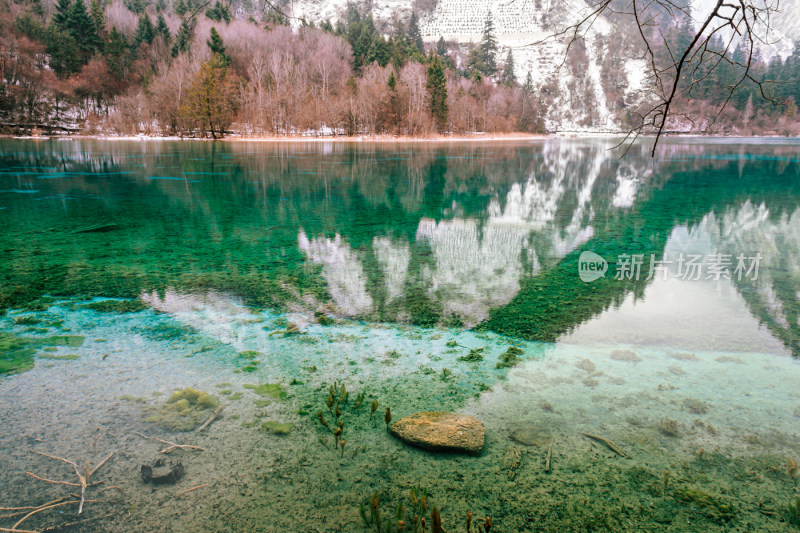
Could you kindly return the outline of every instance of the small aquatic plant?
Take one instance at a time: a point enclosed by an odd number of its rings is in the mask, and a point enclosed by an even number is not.
[[[261,424],[260,430],[263,432],[268,433],[279,435],[287,435],[295,428],[294,424],[288,423],[283,423],[271,420],[269,420]]]
[[[15,325],[33,325],[40,324],[41,320],[33,316],[29,315],[27,316],[21,316],[15,317],[13,321]]]
[[[524,352],[523,350],[515,346],[510,346],[504,353],[500,355],[497,363],[495,368],[508,368],[516,366],[521,360],[519,356],[521,356]]]
[[[207,420],[213,410],[219,406],[219,400],[205,392],[190,387],[173,393],[162,406],[145,409],[145,421],[153,423],[170,430],[177,431],[190,431],[194,429],[200,424]]]
[[[470,350],[468,354],[458,358],[459,361],[470,362],[479,362],[483,361],[484,357],[483,353],[486,347],[481,348],[475,348]]]
[[[680,435],[679,426],[677,420],[666,418],[660,422],[659,427],[659,431],[663,434],[669,437],[676,437]]]
[[[367,393],[361,392],[356,397],[356,399],[354,404],[354,408],[357,412],[359,410],[365,398],[366,394]]]
[[[800,529],[800,497],[796,497],[795,501],[786,506],[785,511],[786,518],[788,523]]]
[[[24,372],[31,369],[34,365],[33,356],[36,351],[32,340],[21,337],[8,333],[0,332],[0,374],[7,374]]]
[[[284,388],[281,384],[274,384],[266,383],[258,385],[247,384],[243,385],[244,388],[251,390],[255,393],[263,397],[268,397],[280,400],[286,399],[287,394]]]
[[[52,336],[39,339],[37,341],[43,345],[56,346],[66,346],[75,348],[83,345],[85,338],[84,336],[76,335],[60,335],[56,336]]]
[[[692,505],[705,514],[707,518],[717,522],[729,522],[734,516],[734,510],[732,506],[724,501],[720,498],[699,490],[691,488],[682,488],[675,491],[676,498],[680,501],[688,503]]]
[[[325,326],[333,325],[336,322],[321,311],[314,311],[314,317],[318,324]]]

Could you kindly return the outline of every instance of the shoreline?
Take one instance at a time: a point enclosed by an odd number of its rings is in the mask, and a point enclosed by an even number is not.
[[[133,135],[122,136],[97,134],[87,135],[79,134],[69,135],[35,136],[13,135],[0,135],[0,138],[35,140],[104,140],[127,141],[190,141],[213,142],[267,142],[271,143],[318,142],[355,143],[367,142],[388,143],[436,142],[460,142],[537,141],[557,137],[557,135],[545,134],[508,133],[504,134],[441,136],[431,136],[419,137],[382,135],[370,136],[366,135],[356,136],[304,136],[300,135],[278,136],[258,136],[230,135],[220,139],[189,137]]]
[[[553,139],[576,139],[623,138],[627,134],[623,132],[561,132],[542,134],[530,134],[518,133],[461,135],[446,136],[442,135],[420,137],[384,135],[340,136],[304,136],[300,135],[282,136],[252,136],[232,135],[219,139],[189,137],[133,135],[122,136],[99,134],[85,135],[81,134],[25,136],[21,135],[0,134],[0,139],[35,140],[94,140],[117,141],[176,141],[277,143],[398,143],[467,143],[543,141]],[[672,133],[663,135],[663,140],[678,139],[692,139],[712,142],[720,140],[765,139],[791,141],[797,141],[800,137],[776,135],[705,135],[693,133]],[[652,139],[656,135],[640,135],[638,139]]]

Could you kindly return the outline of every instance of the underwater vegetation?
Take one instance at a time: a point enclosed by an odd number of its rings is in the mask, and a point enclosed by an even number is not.
[[[81,357],[79,354],[73,354],[57,355],[46,354],[37,356],[39,359],[58,360],[75,360]]]
[[[458,358],[459,361],[470,362],[478,362],[483,361],[484,357],[483,353],[486,347],[478,348],[471,349],[467,355],[462,356]]]
[[[246,389],[248,389],[261,396],[281,400],[286,399],[287,394],[284,388],[281,384],[271,384],[267,383],[258,385],[246,384],[242,386]]]
[[[294,424],[288,423],[281,423],[273,420],[269,420],[261,424],[260,429],[262,432],[269,433],[277,435],[287,435],[295,428]]]
[[[315,414],[323,434],[318,437],[319,442],[328,449],[329,434],[333,434],[334,440],[333,452],[339,449],[339,454],[342,459],[347,441],[344,437],[345,429],[345,414],[355,417],[366,411],[361,409],[366,397],[366,392],[359,392],[352,401],[345,384],[337,381],[328,387],[326,396],[325,405],[330,415],[334,417],[333,421],[329,423],[322,409]],[[369,421],[374,421],[374,416],[378,406],[378,401],[374,398],[370,403]],[[353,456],[360,451],[365,451],[367,446],[356,445],[353,449]],[[389,411],[387,407],[387,417]]]
[[[800,497],[797,497],[795,501],[789,504],[785,509],[786,518],[789,524],[793,525],[797,528],[800,528]]]
[[[699,490],[691,488],[680,488],[675,491],[675,495],[678,500],[689,503],[706,515],[706,517],[715,522],[729,522],[735,515],[734,509],[731,504],[726,503],[720,498]]]
[[[0,332],[0,374],[8,374],[24,372],[31,369],[34,365],[33,356],[37,350],[32,345],[31,340],[8,333]]]
[[[133,331],[141,334],[150,339],[160,341],[166,341],[180,339],[197,333],[194,328],[180,324],[175,325],[164,323],[160,323],[151,327],[138,328],[133,328]]]
[[[76,348],[82,346],[85,340],[85,336],[75,335],[62,335],[58,336],[51,336],[35,340],[42,345],[51,346],[66,346]]]
[[[19,316],[15,317],[13,321],[15,325],[34,325],[39,324],[42,320],[33,316],[27,315],[29,316]]]
[[[399,502],[394,512],[387,517],[381,513],[380,493],[376,491],[370,496],[367,507],[362,503],[359,508],[359,513],[365,527],[373,529],[378,533],[390,533],[407,531],[415,533],[426,532],[429,524],[431,533],[442,533],[455,530],[454,528],[444,529],[440,511],[435,504],[431,507],[429,523],[427,513],[429,508],[428,489],[414,486],[409,491],[408,507],[404,502]],[[490,533],[493,526],[490,516],[480,519],[473,516],[472,512],[467,512],[465,519],[466,533]]]
[[[72,335],[52,336],[41,338],[23,337],[0,331],[0,374],[10,374],[24,372],[34,367],[34,356],[40,347],[66,346],[75,348],[83,345],[85,338],[82,336]],[[47,359],[59,359],[68,360],[77,359],[77,354],[62,356],[42,355],[41,357]]]
[[[499,356],[496,368],[508,368],[516,366],[521,360],[519,356],[521,356],[524,352],[523,350],[515,346],[510,346],[504,353]]]
[[[104,313],[132,313],[139,312],[149,307],[139,299],[134,299],[132,300],[104,300],[82,305],[81,307]]]
[[[191,431],[208,419],[214,409],[219,406],[219,400],[205,392],[190,387],[173,393],[162,406],[146,408],[144,421],[152,423],[173,431]]]

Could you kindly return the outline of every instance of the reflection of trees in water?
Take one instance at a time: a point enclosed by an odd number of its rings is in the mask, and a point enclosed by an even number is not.
[[[800,306],[798,302],[800,296],[800,209],[789,210],[777,209],[771,213],[764,203],[756,206],[749,200],[738,206],[732,205],[718,216],[713,213],[707,216],[689,232],[689,239],[706,243],[707,253],[731,254],[734,267],[739,254],[749,257],[761,254],[757,272],[747,275],[731,275],[732,281],[755,317],[796,356],[800,356]]]
[[[789,235],[794,214],[782,226],[775,221],[782,207],[797,208],[797,160],[781,161],[794,147],[717,147],[710,145],[663,145],[659,163],[646,156],[646,147],[621,162],[609,143],[580,141],[533,144],[401,145],[318,143],[299,144],[125,143],[10,143],[0,158],[3,168],[23,171],[1,175],[2,189],[25,187],[34,182],[41,194],[0,196],[10,231],[0,237],[3,247],[0,305],[19,305],[41,294],[137,295],[144,291],[206,287],[240,294],[246,303],[265,305],[317,302],[332,298],[346,314],[427,324],[485,322],[486,328],[550,341],[633,292],[641,296],[645,284],[597,282],[588,287],[577,279],[576,260],[583,249],[614,257],[619,253],[661,253],[675,224],[698,225],[709,212],[724,213],[751,200],[753,206],[766,205],[774,226],[762,230],[763,237]],[[797,322],[791,293],[776,271],[771,288],[756,299],[749,289],[744,296],[756,314],[791,332]],[[106,233],[70,233],[104,221],[118,225]],[[34,166],[43,174],[62,173],[57,179],[40,179],[24,172]],[[800,242],[780,241],[781,252],[800,250]]]
[[[700,154],[689,152],[672,155],[681,160],[679,165],[666,164],[658,169],[658,175],[670,175],[656,186],[653,179],[641,191],[636,203],[622,216],[612,213],[604,220],[594,219],[594,236],[551,268],[544,269],[540,275],[525,280],[517,297],[505,307],[495,310],[483,327],[544,341],[553,341],[577,325],[618,304],[632,291],[637,298],[643,294],[646,282],[602,280],[588,284],[581,282],[577,275],[577,260],[582,251],[591,250],[608,259],[617,258],[621,253],[654,254],[660,259],[675,225],[686,225],[690,228],[708,226],[709,213],[726,213],[710,240],[717,243],[721,253],[737,254],[739,250],[748,254],[767,249],[773,251],[769,272],[754,291],[745,281],[736,284],[754,314],[797,355],[797,311],[793,312],[782,321],[775,319],[775,309],[796,309],[797,294],[789,274],[795,269],[786,267],[800,251],[797,231],[793,226],[800,193],[798,160],[783,161],[769,153],[770,157],[728,154],[713,160],[715,150]],[[710,168],[694,169],[698,161],[711,161]],[[687,160],[692,162],[688,171],[683,165]],[[753,205],[763,205],[760,215]],[[788,327],[779,328],[781,321]]]

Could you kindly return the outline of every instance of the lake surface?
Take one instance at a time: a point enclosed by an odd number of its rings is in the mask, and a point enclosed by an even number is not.
[[[39,531],[376,531],[358,513],[363,504],[368,520],[374,493],[380,513],[397,530],[398,505],[407,531],[415,530],[411,488],[427,489],[427,507],[438,506],[446,531],[465,531],[468,511],[479,524],[489,515],[496,531],[789,531],[800,526],[797,470],[800,398],[800,141],[767,139],[667,141],[651,159],[646,144],[620,158],[612,139],[518,143],[430,144],[63,141],[1,140],[0,149],[0,506],[31,507],[68,498],[26,519],[18,528]],[[432,453],[405,445],[388,433],[383,417],[388,406],[394,421],[419,411],[447,410],[474,416],[485,425],[486,445],[479,457]],[[94,466],[113,453],[91,478],[82,514],[77,515],[76,487],[46,481],[78,482],[73,467],[51,456]],[[181,479],[160,485],[144,482],[140,468],[161,458],[184,467]],[[0,527],[10,528],[29,511],[12,510],[0,518]],[[206,429],[196,430],[219,406],[224,408]],[[163,452],[166,442],[200,447]]]

